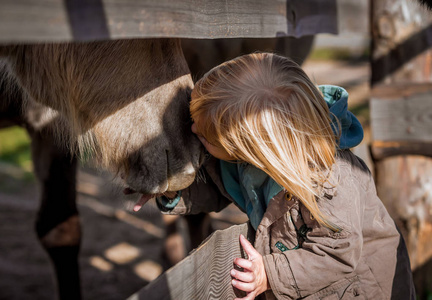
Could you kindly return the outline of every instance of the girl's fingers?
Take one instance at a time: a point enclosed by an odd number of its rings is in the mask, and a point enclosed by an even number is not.
[[[243,282],[247,282],[247,283],[255,281],[255,274],[252,272],[243,272],[236,270],[232,269],[234,270],[231,270],[231,275],[237,279],[238,280]]]
[[[259,254],[250,242],[242,235],[240,235],[240,242],[242,246],[247,254],[249,259],[252,259],[258,255],[260,255]]]
[[[256,287],[254,282],[252,283],[248,283],[239,281],[235,279],[232,280],[232,285],[238,289],[246,292],[250,292],[254,291]]]
[[[247,270],[252,271],[253,271],[253,263],[252,261],[240,258],[235,258],[233,263],[240,267]]]

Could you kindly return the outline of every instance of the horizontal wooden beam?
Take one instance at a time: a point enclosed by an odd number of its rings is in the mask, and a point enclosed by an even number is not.
[[[423,156],[432,157],[432,142],[418,142],[395,141],[389,142],[377,141],[373,141],[371,145],[371,150],[372,160],[377,161],[391,156],[402,155],[419,155]]]
[[[13,43],[73,41],[83,41],[109,39],[163,37],[196,38],[272,37],[309,35],[323,32],[330,33],[337,33],[336,0],[281,1],[277,0],[235,0],[230,1],[212,0],[107,0],[0,0],[0,43],[4,44]]]
[[[419,83],[405,82],[407,83],[390,84],[382,85],[382,84],[374,86],[371,90],[371,96],[373,99],[390,100],[396,100],[405,98],[410,97],[414,95],[428,93],[432,93],[432,83],[427,82],[425,83]]]
[[[381,95],[378,99],[377,94],[372,94],[370,105],[371,113],[371,120],[372,138],[376,141],[400,141],[415,142],[419,141],[428,143],[432,141],[432,90],[431,86],[421,86],[421,89],[416,90],[414,87],[408,87],[404,90],[394,91],[386,95]],[[400,92],[399,97],[396,96]]]
[[[389,156],[400,155],[419,155],[432,157],[432,83],[400,83],[402,84],[378,85],[372,89],[370,106],[371,110],[371,124],[372,136],[371,153],[374,160],[379,160]]]

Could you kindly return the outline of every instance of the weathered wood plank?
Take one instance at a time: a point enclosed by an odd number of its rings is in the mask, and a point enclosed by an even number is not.
[[[405,141],[432,142],[432,93],[424,93],[420,94],[413,94],[408,97],[391,100],[387,100],[372,98],[370,103],[371,113],[371,121],[373,140],[382,141]]]
[[[372,72],[371,77],[372,85],[379,83],[400,83],[406,81],[411,83],[429,81],[432,79],[431,67],[432,44],[432,40],[429,38],[432,32],[432,14],[417,3],[417,1],[407,0],[388,1],[386,0],[371,1],[372,14],[371,23],[371,27],[373,42],[372,41],[371,66]]]
[[[245,297],[244,293],[238,290],[234,290],[231,284],[231,280],[230,271],[233,267],[233,259],[237,257],[246,257],[239,243],[239,234],[246,235],[251,242],[254,239],[253,232],[247,224],[235,225],[227,229],[218,231],[214,233],[186,258],[136,293],[127,299],[130,300],[169,300],[173,299],[178,300],[203,299],[233,299],[240,296]]]
[[[63,39],[68,40],[72,39],[69,23],[62,1],[54,0],[43,0],[35,2],[31,1],[24,1],[2,0],[0,6],[0,41],[5,42],[12,42],[21,40],[26,41],[49,40],[55,41]],[[43,22],[36,20],[45,20]],[[38,37],[36,40],[35,35]]]
[[[409,97],[416,94],[432,93],[432,83],[428,82],[420,83],[406,82],[402,82],[397,84],[388,84],[382,85],[382,84],[372,87],[371,94],[372,98],[387,100],[397,100],[403,98]]]
[[[377,84],[385,85],[402,86],[393,92],[386,90],[385,86],[380,89],[393,97],[373,93],[371,107],[374,124],[372,129],[375,142],[390,143],[403,145],[412,144],[412,146],[421,141],[427,141],[430,146],[431,136],[432,102],[430,98],[432,94],[426,84],[421,89],[419,83],[432,84],[432,56],[430,35],[432,31],[431,21],[432,15],[412,0],[375,0],[371,2],[372,13],[371,24],[373,41],[372,46],[372,76],[371,81],[375,88]],[[431,192],[432,158],[417,155],[398,155],[390,157],[385,157],[375,162],[375,171],[377,191],[380,198],[400,229],[407,244],[412,269],[416,271],[413,275],[417,297],[424,300],[427,296],[427,290],[431,285],[432,271],[430,267],[432,259],[431,243],[432,239]],[[375,119],[380,116],[386,118],[385,122]]]
[[[394,219],[397,225],[402,232],[406,242],[409,254],[412,269],[415,270],[414,277],[418,299],[426,299],[426,292],[432,285],[431,266],[432,248],[432,194],[431,190],[432,180],[432,159],[428,157],[416,156],[395,156],[377,162],[376,167],[377,192],[390,214]]]
[[[0,43],[63,41],[81,41],[103,39],[158,37],[203,38],[258,37],[293,36],[309,35],[322,32],[337,33],[336,0],[310,0],[306,1],[284,0],[233,0],[229,1],[203,0],[184,0],[178,1],[160,0],[56,0],[0,0]]]
[[[388,157],[398,155],[418,155],[427,156],[432,158],[432,142],[417,142],[409,141],[411,142],[397,141],[386,142],[380,141],[373,141],[371,147],[371,152],[372,156],[375,161],[381,160]]]

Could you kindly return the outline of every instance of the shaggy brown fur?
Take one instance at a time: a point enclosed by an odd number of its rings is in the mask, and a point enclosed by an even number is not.
[[[127,183],[134,189],[143,193],[156,193],[184,188],[193,181],[199,162],[200,147],[198,140],[191,134],[189,126],[188,98],[193,84],[178,39],[142,39],[83,43],[27,45],[19,45],[0,48],[0,54],[6,55],[10,69],[29,98],[47,107],[44,111],[46,120],[56,119],[57,136],[62,137],[62,142],[68,145],[78,145],[78,149],[71,149],[82,153],[90,149],[104,166],[125,174]]]

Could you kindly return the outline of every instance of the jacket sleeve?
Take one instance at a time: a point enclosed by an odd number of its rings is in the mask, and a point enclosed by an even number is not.
[[[217,212],[229,205],[232,202],[222,194],[219,187],[212,179],[204,166],[199,170],[200,176],[192,184],[192,185],[185,189],[178,192],[177,197],[171,200],[164,197],[156,197],[156,203],[159,209],[165,214],[177,214],[175,215],[197,214],[203,212]]]
[[[362,226],[364,203],[360,197],[367,196],[358,182],[351,175],[340,178],[337,192],[331,200],[324,198],[319,200],[318,204],[322,212],[327,216],[327,220],[342,228],[341,232],[335,232],[319,224],[311,218],[310,213],[304,206],[300,204],[300,211],[304,222],[309,229],[302,245],[299,249],[273,253],[263,256],[266,272],[274,295],[279,299],[292,299],[303,298],[337,282],[353,276],[361,257],[363,241]]]

